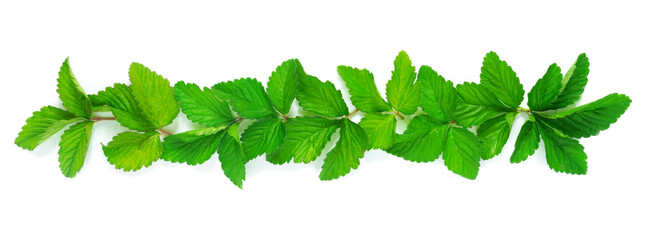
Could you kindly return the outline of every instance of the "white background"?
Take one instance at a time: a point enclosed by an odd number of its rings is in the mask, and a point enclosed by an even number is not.
[[[0,5],[0,57],[2,118],[0,148],[0,239],[266,239],[484,239],[648,239],[650,222],[649,171],[647,114],[650,90],[647,86],[650,49],[648,6],[641,1],[597,2],[542,1],[538,3],[484,1],[492,3],[456,1],[444,4],[403,1],[396,3],[329,1],[323,3],[287,2],[204,3],[187,1],[180,3],[107,1],[100,5],[88,1],[57,3],[50,1],[3,1]],[[68,55],[74,72],[87,93],[94,93],[115,82],[128,83],[128,65],[137,60],[174,82],[184,80],[205,86],[242,77],[255,77],[265,83],[275,67],[288,58],[299,58],[308,73],[335,83],[349,97],[335,69],[342,64],[371,69],[382,94],[392,69],[392,61],[400,50],[406,50],[416,66],[427,64],[454,82],[478,81],[482,57],[489,51],[495,51],[513,67],[528,91],[551,63],[557,62],[565,72],[580,53],[587,52],[591,62],[589,82],[580,105],[616,92],[631,96],[633,103],[620,120],[598,136],[580,140],[588,156],[589,169],[586,177],[555,173],[546,166],[543,148],[521,165],[508,163],[518,131],[526,117],[519,116],[503,154],[483,163],[477,180],[467,180],[448,171],[441,160],[424,164],[411,163],[380,151],[367,152],[358,169],[339,180],[324,183],[317,179],[323,157],[311,164],[274,166],[259,158],[249,163],[243,191],[235,187],[223,174],[215,156],[202,166],[189,166],[159,161],[136,173],[122,173],[107,162],[100,147],[124,129],[114,122],[96,123],[85,165],[75,179],[64,178],[58,168],[57,156],[59,133],[32,152],[18,148],[12,142],[30,114],[45,105],[61,106],[56,91],[57,71]],[[187,118],[180,116],[170,129],[177,132],[187,130]]]

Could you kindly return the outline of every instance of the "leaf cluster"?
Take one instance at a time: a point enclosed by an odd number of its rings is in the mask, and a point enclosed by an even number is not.
[[[205,87],[181,81],[172,86],[168,80],[141,64],[133,63],[129,69],[129,84],[117,83],[95,94],[86,94],[72,72],[67,58],[60,68],[57,88],[63,107],[46,106],[33,113],[15,140],[16,145],[30,151],[50,137],[68,126],[61,137],[59,153],[60,170],[67,177],[74,177],[83,166],[94,124],[103,120],[115,120],[130,130],[115,135],[102,149],[109,163],[124,171],[135,171],[150,166],[159,159],[175,163],[193,165],[203,164],[217,154],[224,174],[235,185],[242,188],[246,173],[246,163],[263,155],[271,164],[309,163],[325,155],[319,178],[323,180],[337,179],[358,168],[366,150],[378,149],[412,162],[431,162],[441,157],[449,171],[470,179],[477,177],[481,162],[499,155],[509,138],[515,118],[521,114],[527,117],[514,143],[515,148],[510,158],[511,163],[520,163],[533,154],[543,140],[548,166],[555,171],[572,174],[585,174],[587,170],[587,155],[577,139],[593,136],[606,129],[624,113],[631,103],[630,98],[622,94],[613,93],[591,103],[574,107],[586,87],[590,61],[585,54],[579,55],[575,63],[563,74],[558,64],[552,64],[527,94],[527,108],[522,107],[525,91],[513,68],[492,51],[483,60],[479,81],[456,84],[446,79],[430,66],[422,65],[417,70],[404,50],[395,58],[392,74],[385,87],[385,99],[380,92],[371,71],[348,66],[338,66],[337,70],[350,94],[350,102],[356,109],[351,112],[340,90],[332,83],[307,74],[299,60],[291,59],[284,62],[271,73],[266,87],[255,78],[242,78]],[[181,111],[200,128],[174,134],[165,129]],[[397,134],[398,121],[408,121],[407,130]],[[360,111],[364,115],[357,124],[349,117]],[[335,141],[334,147],[327,153],[323,152],[329,141]],[[98,112],[110,112],[114,117],[98,117]],[[301,116],[292,115],[292,108],[300,108]],[[251,121],[247,128],[239,128],[242,121]]]

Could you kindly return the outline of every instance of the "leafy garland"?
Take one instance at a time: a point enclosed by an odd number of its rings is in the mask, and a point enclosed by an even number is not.
[[[245,179],[245,163],[266,153],[266,160],[274,164],[309,163],[318,157],[335,131],[339,130],[340,136],[334,148],[327,154],[319,177],[323,180],[337,179],[358,167],[366,150],[379,149],[413,162],[431,162],[441,156],[449,170],[468,179],[476,179],[481,162],[500,154],[510,134],[515,117],[523,112],[528,118],[517,137],[510,161],[519,164],[536,151],[543,139],[548,166],[557,172],[573,174],[587,174],[587,155],[577,139],[596,135],[618,119],[632,102],[628,96],[615,93],[583,106],[572,107],[584,90],[589,72],[589,59],[582,53],[564,75],[556,64],[552,64],[528,94],[528,108],[520,107],[524,97],[524,89],[513,69],[493,51],[485,56],[481,70],[480,83],[466,82],[455,86],[428,66],[422,66],[417,73],[407,54],[402,50],[394,61],[395,68],[386,86],[386,101],[380,95],[371,71],[339,65],[338,72],[349,90],[355,110],[349,111],[340,91],[329,81],[324,82],[306,73],[297,58],[285,61],[271,74],[266,91],[261,82],[253,78],[244,78],[216,84],[210,88],[180,81],[172,87],[169,81],[143,65],[135,62],[129,68],[130,85],[118,83],[95,94],[87,95],[78,83],[66,58],[60,69],[57,90],[65,110],[48,105],[33,113],[15,140],[16,145],[30,151],[64,127],[71,125],[61,136],[59,155],[60,169],[65,177],[74,177],[83,165],[94,123],[104,120],[115,120],[132,131],[119,133],[102,149],[109,163],[124,171],[137,171],[161,158],[167,161],[192,165],[202,164],[217,153],[224,173],[240,189]],[[177,118],[180,108],[192,122],[200,124],[203,128],[173,134],[163,128]],[[396,134],[396,123],[406,116],[413,116],[403,134]],[[306,116],[288,116],[295,98]],[[359,123],[352,122],[349,117],[359,111],[365,114]],[[243,121],[254,121],[240,135],[239,125]],[[111,111],[114,117],[97,117],[94,113]]]

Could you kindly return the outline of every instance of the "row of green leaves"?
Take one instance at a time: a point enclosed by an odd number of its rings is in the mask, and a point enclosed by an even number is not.
[[[589,72],[589,59],[582,53],[565,74],[553,63],[528,93],[528,108],[521,107],[525,92],[514,70],[493,51],[484,57],[479,83],[467,82],[456,86],[428,66],[421,66],[417,72],[407,54],[403,51],[395,58],[393,74],[386,86],[386,101],[381,95],[370,71],[346,66],[336,68],[351,96],[351,103],[358,109],[351,112],[338,89],[331,83],[307,74],[297,59],[286,60],[270,75],[267,88],[255,78],[244,78],[216,84],[210,88],[180,81],[172,87],[169,81],[141,64],[133,63],[129,69],[130,84],[115,84],[96,94],[87,95],[77,81],[66,58],[59,72],[57,91],[65,109],[47,106],[36,112],[27,121],[15,141],[18,146],[31,150],[60,130],[72,124],[61,136],[59,158],[61,172],[68,177],[74,177],[83,165],[94,123],[108,118],[96,117],[97,112],[110,111],[121,125],[133,130],[117,134],[103,149],[109,163],[125,171],[135,171],[149,166],[158,159],[192,165],[203,164],[217,152],[224,173],[234,184],[241,188],[245,179],[245,163],[266,153],[266,160],[274,164],[308,163],[318,158],[337,129],[340,136],[332,150],[327,153],[319,177],[323,180],[336,179],[357,168],[366,150],[379,149],[413,162],[431,162],[442,156],[445,165],[453,172],[469,179],[477,178],[480,162],[500,154],[509,137],[515,117],[522,113],[528,116],[515,142],[515,149],[509,160],[513,163],[522,162],[536,151],[543,139],[549,167],[558,172],[583,175],[587,172],[586,154],[577,139],[593,136],[606,129],[624,113],[631,102],[627,96],[615,93],[581,107],[572,107],[584,90]],[[199,124],[201,128],[172,135],[163,129],[177,117],[180,108],[191,122]],[[403,134],[396,133],[396,124],[406,116],[413,116]],[[288,116],[295,99],[304,116]],[[349,119],[357,110],[365,114],[358,124]],[[242,121],[253,121],[241,132],[239,126]]]

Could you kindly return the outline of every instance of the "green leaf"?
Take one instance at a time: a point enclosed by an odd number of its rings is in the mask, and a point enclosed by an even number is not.
[[[483,85],[469,82],[462,83],[456,86],[459,98],[458,104],[452,118],[460,125],[464,127],[469,127],[479,125],[485,121],[507,112],[513,112],[513,110],[501,103],[499,99]]]
[[[258,120],[245,129],[242,135],[241,139],[246,158],[247,161],[252,159],[265,153],[269,154],[277,150],[280,145],[284,140],[286,132],[284,124],[279,118],[268,118],[266,119]]]
[[[39,111],[34,112],[32,116],[26,120],[26,124],[23,126],[21,131],[18,135],[14,142],[18,146],[24,149],[32,150],[64,127],[71,123],[81,120],[83,118],[78,118],[73,114],[67,111],[51,106],[42,107]]]
[[[418,81],[422,87],[421,105],[423,110],[440,121],[446,122],[450,121],[453,113],[457,105],[457,94],[453,84],[451,81],[447,81],[430,67],[428,66],[422,66],[419,70],[418,77]]]
[[[89,121],[84,121],[75,124],[65,131],[61,137],[61,140],[59,144],[60,148],[58,152],[59,158],[59,166],[64,176],[72,178],[78,173],[83,165],[89,145],[93,124],[95,122]]]
[[[524,123],[516,140],[515,144],[515,148],[510,160],[511,163],[519,163],[525,160],[535,152],[539,147],[540,138],[540,134],[537,126],[535,122],[530,119]]]
[[[341,125],[340,134],[340,138],[333,149],[328,153],[324,161],[321,172],[319,176],[320,180],[331,180],[336,179],[349,173],[352,169],[356,169],[360,163],[359,159],[363,157],[365,150],[367,149],[368,139],[363,129],[357,124],[352,122],[348,119],[343,119]]]
[[[245,179],[245,167],[246,159],[241,145],[237,137],[230,134],[225,134],[222,139],[218,147],[217,151],[219,155],[219,159],[221,163],[221,167],[224,172],[225,176],[229,178],[231,182],[240,188],[243,188],[243,182]],[[230,128],[232,129],[236,129],[236,125]]]
[[[64,107],[70,112],[79,117],[90,118],[93,112],[92,103],[78,82],[70,67],[68,58],[66,58],[62,65],[58,74],[59,76],[57,80],[57,91]]]
[[[147,118],[143,113],[128,85],[117,83],[112,87],[108,87],[104,90],[97,93],[97,95],[93,98],[96,103],[108,106],[118,122],[122,125],[133,130],[142,131],[144,132],[153,131],[157,129]]]
[[[406,52],[401,51],[396,58],[394,62],[395,69],[393,70],[391,79],[387,82],[386,89],[386,94],[388,102],[398,111],[408,115],[410,115],[416,112],[419,104],[420,92],[420,88],[417,83],[413,84],[416,78],[415,68]]]
[[[330,117],[340,117],[348,114],[348,107],[343,99],[341,91],[336,89],[336,87],[330,81],[322,82],[316,77],[308,75],[304,78],[302,78],[298,86],[297,98],[300,106],[306,111],[315,113],[319,115]]]
[[[124,171],[136,171],[144,167],[148,167],[159,158],[161,157],[163,151],[161,142],[159,137],[159,133],[155,132],[141,133],[127,132],[123,132],[113,137],[112,141],[102,147],[105,156],[107,157],[110,164],[115,165],[116,169],[121,169]]]
[[[216,151],[221,139],[224,134],[223,130],[226,126],[225,125],[220,127],[211,127],[200,129],[192,130],[185,132],[168,136],[163,140],[163,152],[162,159],[176,163],[186,163],[189,165],[193,165],[202,164],[211,158],[211,157]]]
[[[316,159],[320,154],[332,135],[340,125],[340,120],[331,120],[319,117],[299,117],[288,120],[286,124],[287,134],[284,142],[276,152],[267,157],[268,161],[275,164],[282,164],[288,162],[293,158],[295,163],[307,163]]]
[[[248,119],[258,119],[277,116],[277,113],[273,107],[270,100],[261,83],[253,78],[244,78],[231,81],[218,83],[212,87],[213,92],[215,93],[217,97],[223,100],[227,100],[235,111],[241,116]]]
[[[524,91],[523,86],[513,70],[506,62],[499,59],[498,55],[494,52],[490,52],[484,57],[483,65],[481,69],[480,82],[488,89],[498,97],[504,104],[510,108],[515,108],[519,106],[523,100]]]
[[[531,110],[537,111],[546,109],[557,97],[560,93],[562,85],[562,78],[561,69],[555,64],[550,65],[547,71],[541,79],[539,79],[528,94],[528,105]]]
[[[392,146],[394,141],[396,128],[396,118],[392,115],[371,112],[366,114],[361,120],[359,124],[364,130],[367,134],[369,140],[369,144],[368,144],[371,149],[386,149],[391,146]]]
[[[606,130],[611,124],[615,123],[620,116],[624,113],[632,101],[628,96],[621,94],[614,93],[591,103],[569,110],[549,115],[542,115],[540,120],[552,127],[571,137],[577,138],[588,137],[596,135],[601,131]]]
[[[298,59],[291,59],[284,62],[279,66],[276,69],[269,78],[267,90],[269,98],[275,107],[280,113],[284,114],[288,113],[295,97],[299,80],[302,78],[306,77],[306,75],[301,64]]]
[[[514,119],[518,113],[516,112],[512,112],[489,120],[480,125],[477,130],[477,133],[481,147],[481,159],[489,159],[501,153],[501,152],[509,137]]]
[[[590,63],[585,53],[579,55],[576,61],[568,71],[562,79],[562,89],[559,95],[551,105],[544,109],[559,109],[567,106],[576,102],[580,97],[583,92],[588,80],[587,77],[588,76]]]
[[[381,96],[374,81],[372,73],[365,69],[362,70],[346,66],[338,66],[337,70],[342,79],[344,80],[351,96],[352,104],[358,109],[363,112],[377,112],[390,111],[391,107]]]
[[[219,100],[210,89],[206,87],[202,90],[195,84],[191,83],[187,84],[182,81],[175,83],[175,96],[180,104],[183,111],[191,121],[208,126],[216,127],[226,123],[234,121],[234,117],[227,102]]]
[[[448,169],[457,174],[469,179],[475,179],[478,174],[480,163],[480,145],[477,137],[469,131],[463,128],[451,127],[448,131],[442,156],[445,164],[448,168]]]
[[[442,151],[446,134],[449,127],[448,123],[439,121],[438,119],[427,115],[418,115],[412,119],[408,125],[407,130],[402,134],[397,135],[393,146],[385,150],[389,153],[409,161],[418,162],[431,162],[438,158]]]
[[[134,96],[142,110],[143,114],[156,129],[161,128],[171,123],[175,119],[179,112],[179,105],[174,96],[174,90],[170,85],[169,81],[143,65],[138,63],[132,63],[129,69],[129,76],[131,84],[131,89]]]
[[[547,163],[550,168],[558,172],[584,175],[587,171],[587,161],[586,163],[587,156],[584,152],[584,147],[576,140],[566,136],[561,135],[553,129],[542,123],[538,123],[542,139],[543,139],[546,152]]]

